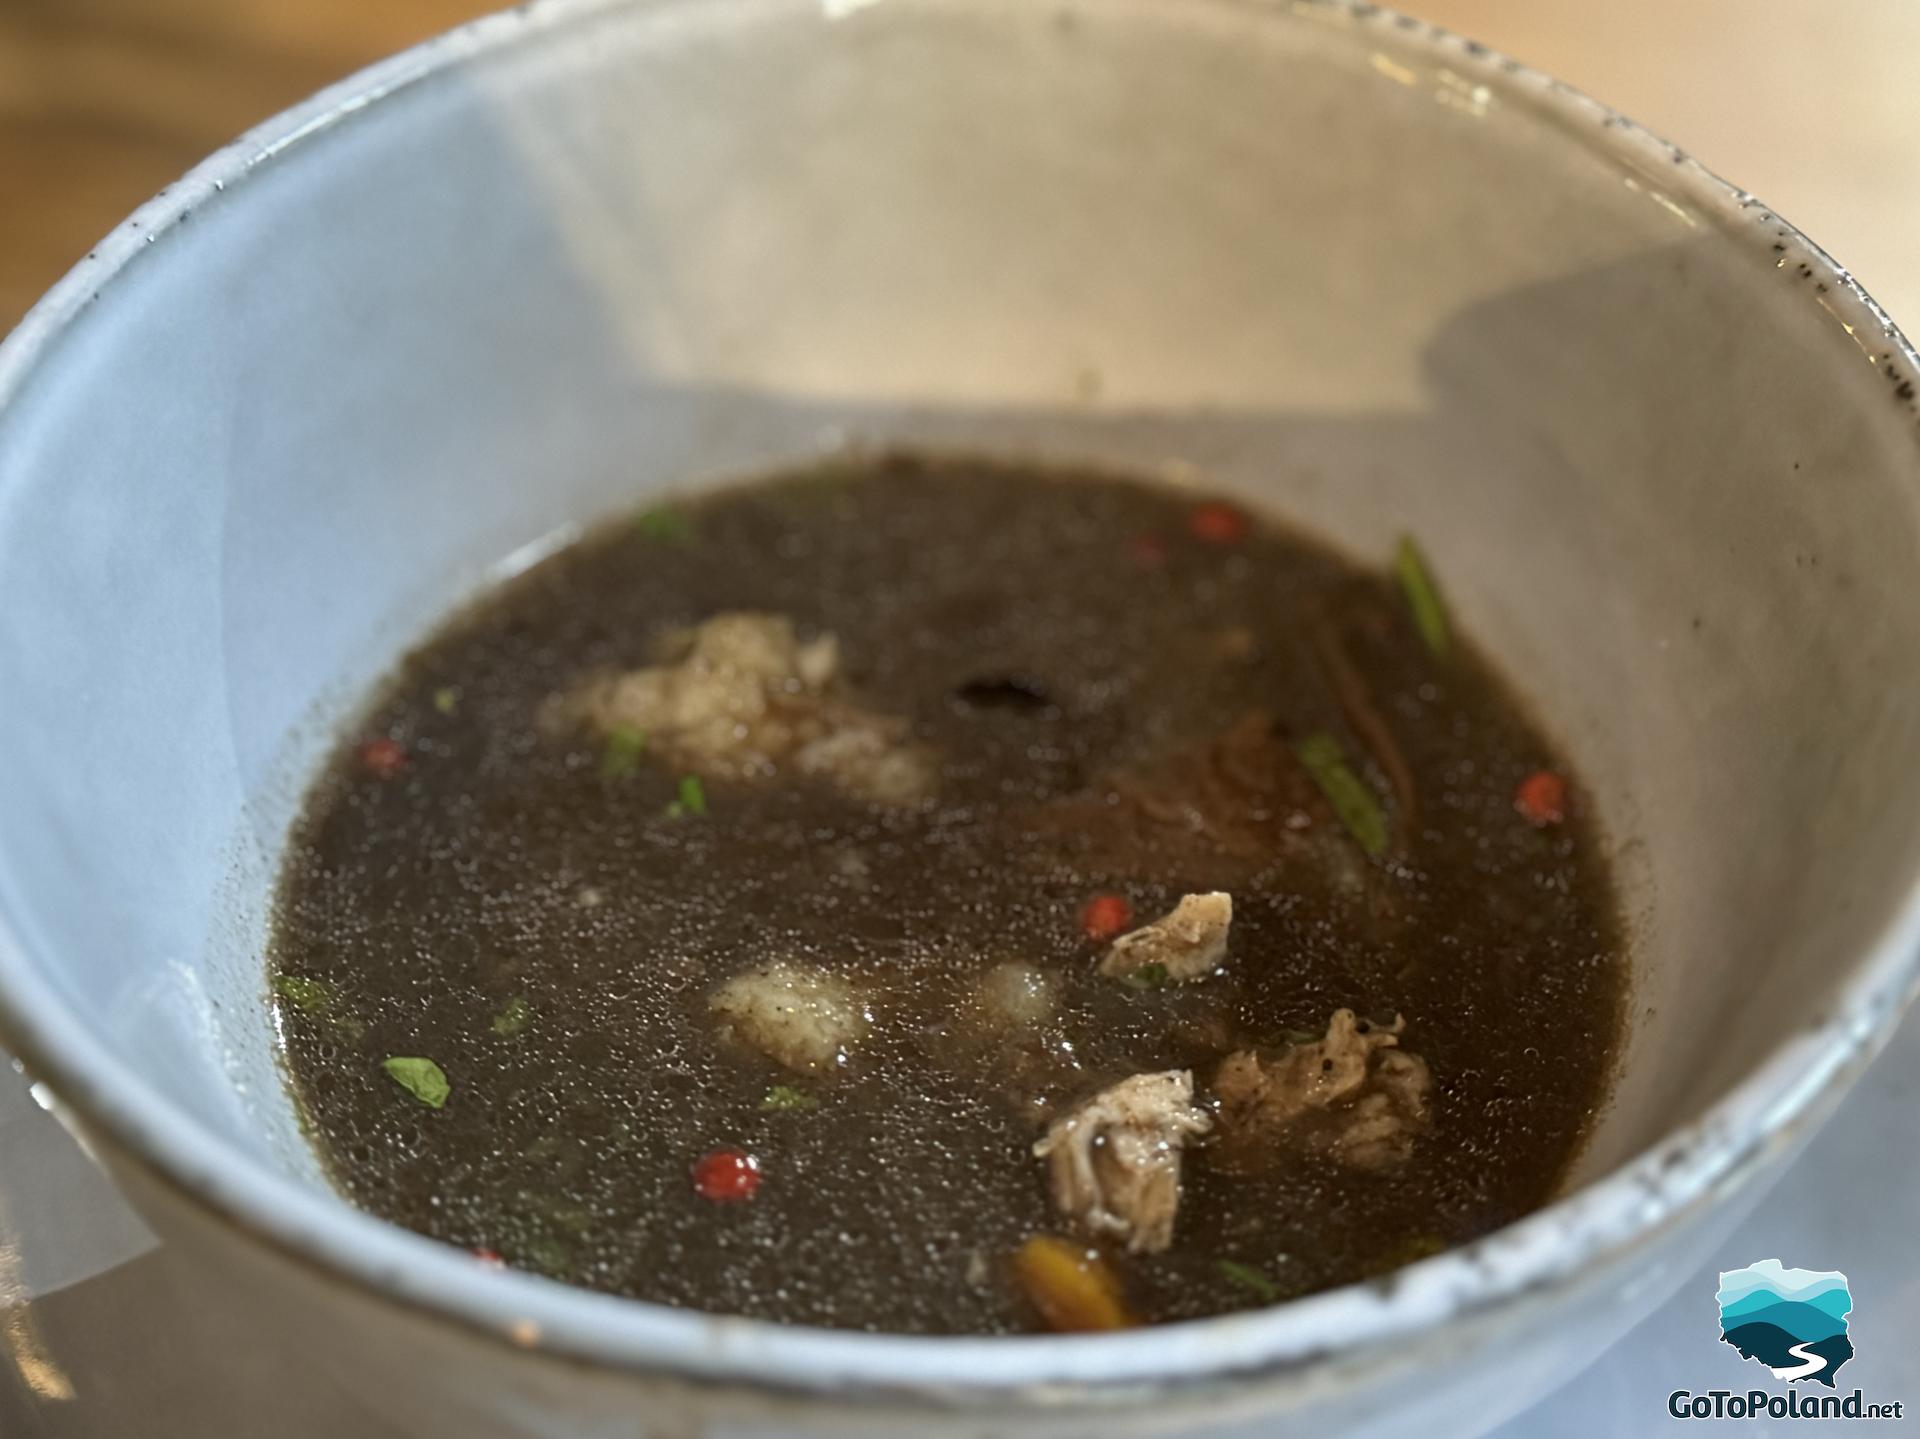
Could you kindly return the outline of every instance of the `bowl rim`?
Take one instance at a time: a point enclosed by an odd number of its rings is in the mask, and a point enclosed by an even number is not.
[[[1100,1336],[930,1337],[831,1331],[685,1310],[571,1288],[526,1274],[484,1271],[459,1250],[399,1229],[258,1165],[137,1081],[84,1027],[27,958],[28,943],[0,911],[0,1034],[86,1130],[106,1136],[148,1176],[211,1216],[335,1282],[515,1346],[601,1367],[843,1404],[890,1400],[939,1409],[993,1400],[1015,1408],[1137,1404],[1144,1394],[1219,1392],[1283,1383],[1334,1358],[1378,1352],[1443,1324],[1499,1316],[1533,1298],[1552,1295],[1732,1194],[1812,1130],[1886,1041],[1920,987],[1920,875],[1825,1010],[1762,1060],[1699,1117],[1613,1170],[1490,1236],[1412,1265],[1385,1280],[1346,1286],[1264,1310]],[[1657,164],[1668,198],[1709,216],[1731,242],[1769,250],[1826,287],[1794,286],[1795,303],[1817,303],[1854,338],[1878,384],[1893,361],[1920,375],[1920,356],[1854,278],[1788,222],[1654,134],[1580,92],[1468,38],[1362,0],[1199,0],[1255,24],[1344,24],[1360,46],[1390,46],[1451,68],[1533,116],[1558,122],[1573,144],[1646,174]],[[294,147],[313,145],[350,118],[421,81],[602,13],[721,9],[714,0],[538,0],[470,22],[364,69],[246,132],[133,213],[47,293],[0,346],[0,425],[75,319],[139,258],[193,214]],[[728,9],[809,8],[807,0],[728,0]],[[818,0],[828,20],[863,7],[860,0]],[[1920,428],[1907,427],[1920,461]],[[1170,8],[1182,0],[1132,0]]]

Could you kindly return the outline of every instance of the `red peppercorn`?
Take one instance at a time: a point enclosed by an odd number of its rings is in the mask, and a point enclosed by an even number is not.
[[[1567,793],[1565,780],[1553,771],[1539,770],[1528,775],[1517,788],[1514,800],[1515,809],[1533,826],[1542,827],[1558,824],[1565,819]]]
[[[1245,511],[1224,502],[1207,502],[1193,508],[1188,515],[1189,530],[1196,537],[1206,542],[1219,545],[1232,545],[1240,543],[1246,536],[1251,524]]]
[[[1119,894],[1103,893],[1090,898],[1081,910],[1080,923],[1084,934],[1091,940],[1106,940],[1116,937],[1127,929],[1132,917],[1131,905]]]
[[[1131,548],[1132,558],[1137,566],[1143,569],[1159,569],[1167,563],[1168,554],[1165,542],[1158,533],[1146,532],[1134,538]]]
[[[473,1258],[484,1267],[495,1269],[504,1269],[506,1265],[504,1258],[498,1251],[485,1247],[473,1247],[470,1252]]]
[[[365,740],[359,747],[357,754],[361,767],[377,778],[385,780],[395,777],[407,766],[406,750],[396,741],[384,735]]]
[[[739,1202],[751,1199],[760,1187],[762,1177],[758,1160],[743,1150],[733,1147],[721,1147],[707,1153],[694,1166],[692,1173],[695,1190],[702,1197],[713,1202]]]

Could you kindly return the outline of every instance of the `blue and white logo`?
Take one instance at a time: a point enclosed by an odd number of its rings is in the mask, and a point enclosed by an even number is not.
[[[1855,1355],[1849,1321],[1855,1305],[1845,1273],[1788,1268],[1772,1257],[1740,1269],[1720,1272],[1717,1294],[1720,1341],[1770,1371],[1773,1380],[1785,1387],[1713,1388],[1702,1391],[1676,1389],[1667,1394],[1667,1413],[1675,1420],[1730,1420],[1819,1418],[1880,1420],[1904,1418],[1904,1400],[1869,1402],[1858,1387],[1844,1393],[1837,1390],[1837,1374]],[[1807,1379],[1831,1392],[1799,1385]]]
[[[1843,1272],[1784,1268],[1778,1259],[1766,1259],[1742,1269],[1721,1272],[1717,1295],[1722,1341],[1736,1348],[1742,1356],[1766,1366],[1777,1379],[1792,1381],[1811,1380],[1833,1389],[1838,1372],[1855,1354],[1847,1322],[1854,1303]]]

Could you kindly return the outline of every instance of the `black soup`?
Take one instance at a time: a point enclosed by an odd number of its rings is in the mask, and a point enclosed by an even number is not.
[[[1431,572],[1410,542],[1376,575],[1219,500],[1104,476],[901,456],[830,465],[642,513],[567,548],[460,615],[403,664],[318,782],[291,842],[275,929],[273,983],[294,1090],[337,1185],[369,1211],[497,1263],[667,1304],[819,1325],[928,1334],[1107,1328],[1250,1308],[1388,1270],[1516,1219],[1553,1194],[1603,1100],[1626,989],[1618,910],[1576,778],[1450,621]]]

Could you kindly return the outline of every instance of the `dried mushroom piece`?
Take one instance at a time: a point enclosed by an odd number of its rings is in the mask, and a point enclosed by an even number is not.
[[[1271,1059],[1250,1050],[1236,1051],[1221,1062],[1211,1085],[1219,1101],[1219,1141],[1213,1155],[1227,1167],[1248,1170],[1264,1168],[1301,1149],[1320,1152],[1357,1169],[1385,1169],[1403,1162],[1430,1121],[1431,1074],[1424,1060],[1399,1048],[1405,1020],[1397,1015],[1391,1026],[1372,1023],[1343,1008],[1332,1014],[1325,1037],[1293,1046]]]

